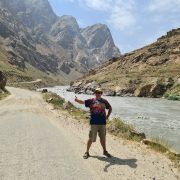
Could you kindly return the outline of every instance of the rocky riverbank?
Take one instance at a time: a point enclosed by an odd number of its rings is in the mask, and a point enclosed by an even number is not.
[[[179,29],[175,29],[169,32],[164,36],[160,38],[155,42],[149,45],[142,48],[123,55],[123,56],[111,59],[104,64],[92,70],[82,78],[75,82],[71,84],[69,91],[73,91],[79,93],[92,94],[95,88],[100,86],[104,91],[104,95],[115,96],[126,96],[149,97],[157,98],[160,97],[176,97],[176,99],[180,99],[180,33],[180,27]]]
[[[103,88],[104,92],[104,95],[109,96],[120,96],[125,97],[123,96],[136,97],[154,97],[152,98],[162,97],[168,89],[170,89],[174,84],[175,83],[173,79],[169,78],[168,78],[163,81],[159,82],[160,81],[155,81],[152,83],[147,84],[139,86],[140,82],[141,84],[140,80],[137,80],[131,81],[131,85],[128,86],[123,88],[119,86],[120,87],[116,86],[114,89],[110,87],[108,88]],[[71,85],[67,90],[67,91],[71,91],[76,93],[79,94],[85,94],[92,95],[97,87],[101,87],[101,84],[96,81],[87,81],[81,80],[71,84]]]

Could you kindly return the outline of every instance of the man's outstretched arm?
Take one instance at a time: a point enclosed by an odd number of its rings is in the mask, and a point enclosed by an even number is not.
[[[85,102],[79,99],[75,96],[75,102],[79,103],[80,104],[85,104]]]
[[[112,107],[110,106],[108,110],[108,112],[106,118],[107,119],[108,119],[112,111]]]

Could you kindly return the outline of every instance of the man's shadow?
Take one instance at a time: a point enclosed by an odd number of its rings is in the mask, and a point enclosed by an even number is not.
[[[108,164],[104,167],[104,171],[107,172],[108,172],[107,170],[110,166],[115,165],[127,165],[132,168],[136,168],[137,166],[136,161],[138,160],[136,159],[121,159],[117,157],[112,156],[111,158],[104,157],[98,156],[89,156],[92,158],[96,158],[101,161],[107,162],[110,164]]]

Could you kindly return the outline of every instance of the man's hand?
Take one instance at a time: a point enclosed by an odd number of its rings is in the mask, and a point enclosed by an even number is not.
[[[77,96],[75,96],[75,102],[77,102]]]
[[[112,111],[112,108],[111,105],[108,111],[108,114],[106,115],[106,119],[107,121]]]
[[[79,99],[75,96],[75,102],[76,102],[80,104],[84,104],[85,102]]]

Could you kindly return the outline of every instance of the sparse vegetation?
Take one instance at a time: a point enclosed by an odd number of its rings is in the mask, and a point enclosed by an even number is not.
[[[180,84],[178,84],[174,86],[168,91],[166,93],[164,96],[166,99],[171,100],[176,100],[180,101]]]
[[[61,98],[61,97],[54,93],[44,93],[43,97],[45,101],[52,104],[55,109],[58,109],[66,111],[72,116],[76,119],[79,120],[83,121],[83,122],[87,121],[87,116],[88,116],[87,112],[75,107],[74,105],[69,102],[65,102],[65,99]]]
[[[140,142],[144,137],[145,139],[145,134],[143,133],[138,133],[133,126],[126,123],[119,118],[115,118],[110,120],[109,120],[107,124],[107,128],[108,132],[109,132],[114,135],[120,137],[130,140],[136,141]]]
[[[63,107],[64,102],[65,104],[65,100],[56,94],[54,93],[44,93],[43,96],[44,100],[49,103],[51,103],[54,107],[56,109],[62,109]]]
[[[148,145],[152,147],[151,148],[162,153],[164,153],[168,151],[170,151],[168,150],[172,148],[172,147],[169,142],[168,143],[165,139],[157,137],[153,137],[151,138],[152,142]]]
[[[10,92],[6,90],[4,91],[3,92],[0,88],[0,100],[1,100],[8,96],[9,94],[10,96]]]
[[[162,138],[161,138],[154,137],[150,139],[152,140],[148,143],[148,146],[154,150],[155,150],[164,154],[172,161],[174,162],[175,168],[176,166],[179,170],[180,168],[180,154],[175,153],[171,151],[172,145],[164,139]]]
[[[17,66],[9,64],[8,61],[8,54],[2,44],[0,44],[0,69],[6,76],[8,80],[7,83],[8,86],[19,87],[21,88],[32,89],[30,90],[35,89],[44,86],[58,85],[62,85],[62,83],[57,80],[57,78],[50,74],[44,73],[41,71],[35,68],[29,64],[27,63],[25,63],[26,67],[25,69],[19,69]],[[27,83],[33,81],[34,81],[37,79],[42,79],[42,82],[40,83]]]

